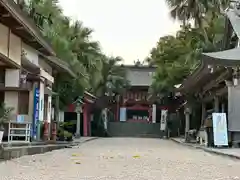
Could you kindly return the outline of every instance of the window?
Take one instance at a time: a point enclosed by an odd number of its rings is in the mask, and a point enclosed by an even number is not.
[[[153,77],[155,74],[155,72],[149,72],[149,76]]]
[[[19,114],[23,114],[28,115],[29,109],[29,92],[19,92],[19,103],[18,101],[19,107]]]
[[[0,72],[0,84],[5,84],[5,69],[2,69],[1,67]]]

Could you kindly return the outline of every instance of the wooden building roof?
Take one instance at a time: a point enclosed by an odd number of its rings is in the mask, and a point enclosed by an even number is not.
[[[191,92],[195,92],[199,90],[204,90],[203,85],[204,87],[207,83],[212,85],[215,83],[209,83],[212,81],[218,80],[219,82],[223,79],[229,77],[230,73],[232,67],[240,66],[240,48],[236,47],[231,49],[226,45],[230,43],[231,30],[229,32],[230,26],[232,31],[233,29],[236,35],[237,33],[237,35],[240,40],[240,18],[238,14],[237,13],[238,10],[229,8],[226,12],[226,15],[228,18],[226,22],[226,26],[225,41],[222,48],[224,48],[227,50],[217,51],[219,52],[202,53],[201,60],[201,62],[197,69],[184,80],[182,84],[178,89],[180,91]],[[211,70],[213,67],[214,71],[212,73]]]
[[[30,45],[36,49],[37,50],[45,54],[46,55],[55,55],[55,53],[51,47],[51,46],[46,40],[43,36],[41,32],[32,19],[20,9],[20,7],[12,0],[0,0],[0,22],[11,28],[12,31],[22,39],[25,43]]]
[[[126,77],[130,84],[130,86],[143,87],[149,87],[152,83],[153,77],[156,70],[156,67],[148,66],[144,65],[140,66],[132,65],[122,65],[123,68],[126,69]]]
[[[46,61],[56,70],[59,72],[65,72],[69,74],[73,77],[76,77],[76,73],[75,75],[72,70],[69,68],[68,64],[55,57],[56,55],[49,42],[43,37],[42,33],[33,20],[26,13],[22,11],[18,5],[12,0],[0,0],[0,23],[1,23],[7,26],[11,29],[13,33],[20,37],[22,41],[34,48],[40,53],[40,56],[43,56]]]

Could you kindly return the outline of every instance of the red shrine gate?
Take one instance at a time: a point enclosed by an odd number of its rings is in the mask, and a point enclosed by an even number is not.
[[[162,132],[160,130],[160,117],[162,107],[158,107],[151,102],[147,100],[148,90],[146,87],[133,87],[121,97],[120,96],[119,100],[116,105],[116,117],[114,122],[109,122],[108,129],[110,136],[143,136],[158,137],[162,136]],[[166,107],[163,108],[166,109]]]
[[[91,119],[92,109],[93,105],[97,98],[93,95],[87,92],[84,92],[84,96],[83,99],[84,103],[82,108],[83,118],[83,136],[88,137],[86,136],[91,136]],[[68,112],[75,112],[76,104],[70,104],[68,110]]]

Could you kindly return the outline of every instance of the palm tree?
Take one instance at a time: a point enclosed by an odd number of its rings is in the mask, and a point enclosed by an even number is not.
[[[203,52],[216,51],[219,49],[218,44],[223,39],[224,33],[224,16],[219,18],[215,18],[214,21],[210,20],[205,28],[209,41],[205,41],[205,38],[200,28],[192,28],[189,24],[181,27],[181,28],[176,34],[176,36],[169,36],[161,37],[156,47],[153,48],[148,59],[149,61],[157,66],[157,71],[154,77],[152,87],[151,85],[150,92],[155,95],[161,92],[168,92],[173,90],[175,84],[181,83],[186,76],[192,71],[196,68],[200,61],[200,54]]]
[[[54,85],[54,89],[60,93],[60,96],[64,104],[73,101],[76,95],[91,87],[93,79],[95,84],[101,79],[102,56],[100,47],[98,42],[91,40],[92,29],[87,27],[83,26],[82,22],[76,21],[72,23],[70,19],[62,14],[62,10],[58,5],[58,0],[31,0],[27,3],[24,1],[19,2],[21,7],[25,11],[38,23],[36,16],[40,15],[46,19],[40,22],[41,24],[41,29],[43,34],[50,42],[57,55],[57,57],[65,61],[69,64],[71,69],[77,74],[77,79],[72,79],[61,74],[58,74]]]
[[[222,11],[228,6],[229,2],[229,0],[166,0],[167,3],[170,8],[170,13],[172,18],[180,20],[185,25],[187,20],[188,21],[193,19],[196,27],[202,27],[206,16],[207,14],[208,16],[211,11],[211,15],[215,16],[224,12]]]
[[[129,84],[126,78],[126,72],[124,68],[119,65],[123,62],[121,61],[123,61],[121,57],[106,57],[106,55],[103,61],[102,72],[102,78],[96,88],[96,94],[98,94],[100,96],[106,95],[106,94],[110,96],[122,93],[122,92],[128,85]]]
[[[119,57],[107,57],[102,53],[98,42],[91,39],[91,35],[93,30],[87,27],[83,26],[83,23],[79,21],[72,22],[69,18],[63,15],[61,8],[57,5],[59,0],[31,0],[28,4],[23,2],[22,5],[23,9],[31,15],[40,14],[45,17],[51,17],[50,21],[55,23],[49,23],[49,21],[44,21],[42,25],[42,32],[45,37],[49,39],[57,55],[57,57],[67,62],[73,71],[77,74],[77,78],[73,80],[62,74],[58,74],[54,85],[54,89],[59,92],[63,104],[69,103],[84,90],[88,90],[96,93],[101,96],[106,93],[111,95],[115,92],[119,91],[126,85],[125,72],[120,66],[116,65],[123,60]]]

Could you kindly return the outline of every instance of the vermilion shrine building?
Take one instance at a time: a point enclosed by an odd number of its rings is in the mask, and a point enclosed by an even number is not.
[[[130,87],[126,90],[124,94],[120,95],[116,103],[115,108],[115,112],[116,117],[114,122],[109,122],[108,130],[110,136],[148,136],[146,135],[153,136],[160,136],[160,127],[161,107],[156,105],[153,101],[148,100],[148,89],[152,82],[153,76],[155,72],[156,68],[148,66],[139,66],[131,65],[133,66],[128,65],[122,67],[126,69],[127,75],[126,76],[130,83]]]

